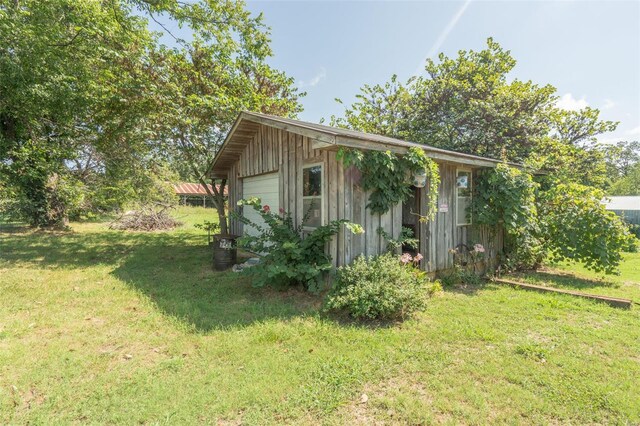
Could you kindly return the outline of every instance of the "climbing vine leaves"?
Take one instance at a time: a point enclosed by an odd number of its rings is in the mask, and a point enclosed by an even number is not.
[[[617,273],[623,250],[635,250],[634,241],[626,226],[614,212],[607,211],[602,201],[604,193],[598,189],[573,183],[555,185],[547,189],[538,184],[529,173],[500,163],[496,168],[485,170],[476,180],[474,203],[474,223],[481,225],[501,227],[505,230],[505,267],[517,269],[535,268],[546,259],[554,261],[580,261],[589,270],[611,274]]]
[[[428,184],[427,195],[427,216],[420,216],[420,221],[428,221],[434,218],[437,206],[438,191],[440,180],[438,165],[426,155],[422,149],[413,147],[404,155],[400,156],[387,151],[362,151],[354,149],[340,148],[336,157],[347,167],[354,166],[362,173],[362,186],[364,190],[371,192],[367,206],[373,213],[384,214],[393,206],[405,201],[413,194],[410,183],[411,176],[416,173],[426,172]]]

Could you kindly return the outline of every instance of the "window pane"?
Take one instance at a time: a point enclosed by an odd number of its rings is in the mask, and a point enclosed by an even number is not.
[[[321,195],[322,187],[321,177],[322,175],[322,167],[318,165],[318,166],[309,167],[303,169],[303,196],[317,196]]]
[[[457,209],[457,223],[458,225],[471,223],[470,216],[470,212],[467,211],[471,204],[471,197],[458,197],[457,202],[458,202]]]
[[[304,226],[313,227],[317,227],[322,225],[322,203],[321,198],[311,198],[303,199],[303,212],[305,220],[303,224]]]
[[[459,197],[467,197],[471,195],[471,185],[472,185],[470,172],[464,171],[458,171],[457,176],[456,185],[457,189],[457,193]]]

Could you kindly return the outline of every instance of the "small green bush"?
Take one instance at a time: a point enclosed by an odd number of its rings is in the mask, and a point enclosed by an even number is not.
[[[235,212],[231,215],[247,226],[257,230],[257,235],[246,235],[238,239],[238,247],[262,255],[260,263],[253,267],[244,269],[243,273],[252,277],[253,285],[259,288],[268,285],[284,288],[300,284],[310,291],[316,293],[322,289],[323,273],[332,270],[331,256],[326,253],[325,246],[341,229],[358,234],[364,232],[361,226],[344,219],[332,221],[315,229],[303,238],[303,226],[306,221],[306,215],[297,227],[290,214],[282,209],[277,213],[272,212],[268,205],[262,205],[259,197],[238,201],[238,206],[252,207],[263,219],[264,224],[258,224]]]
[[[432,284],[424,272],[418,269],[410,257],[407,262],[408,253],[400,257],[389,253],[376,257],[366,258],[362,256],[357,258],[351,265],[339,268],[334,286],[327,299],[326,306],[329,310],[345,310],[353,317],[359,319],[403,319],[412,313],[425,307],[428,296],[438,288],[439,284]]]

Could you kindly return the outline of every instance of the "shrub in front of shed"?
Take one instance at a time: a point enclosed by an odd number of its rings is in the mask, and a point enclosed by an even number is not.
[[[331,291],[327,298],[326,305],[327,309],[337,311],[347,311],[353,318],[367,320],[385,320],[404,319],[411,314],[424,308],[428,297],[439,288],[439,283],[431,283],[425,273],[417,268],[417,263],[423,258],[419,255],[412,259],[408,253],[398,256],[391,253],[387,253],[376,257],[368,257],[360,256],[350,265],[339,268]]]
[[[257,287],[268,285],[279,287],[286,287],[301,284],[309,291],[317,292],[321,289],[323,273],[330,270],[332,266],[332,257],[325,252],[325,246],[343,227],[347,230],[356,234],[364,232],[361,226],[345,220],[335,220],[325,225],[318,227],[303,237],[303,224],[296,226],[290,214],[281,209],[276,213],[271,211],[268,205],[262,206],[259,197],[245,200],[240,200],[237,204],[253,208],[264,221],[264,225],[255,223],[243,216],[232,212],[233,217],[239,220],[246,226],[253,227],[258,231],[257,235],[246,235],[238,239],[238,246],[252,252],[262,254],[261,260],[258,265],[243,270],[244,273],[252,277],[253,285]]]

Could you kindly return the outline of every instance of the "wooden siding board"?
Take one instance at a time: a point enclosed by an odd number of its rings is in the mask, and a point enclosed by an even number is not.
[[[288,133],[287,141],[289,149],[288,158],[289,164],[289,168],[288,179],[287,183],[289,195],[289,202],[286,208],[291,213],[294,223],[297,224],[299,219],[297,215],[295,202],[296,198],[296,181],[295,158],[295,134]]]
[[[328,190],[326,201],[328,206],[328,221],[330,222],[338,219],[338,212],[337,205],[338,199],[337,195],[338,191],[337,184],[338,177],[336,156],[335,152],[330,152],[328,155],[328,159],[326,168],[328,173],[325,174]],[[337,266],[337,236],[333,236],[329,243],[329,253],[332,259],[333,266]]]
[[[364,228],[366,228],[365,213],[365,195],[362,189],[355,181],[355,175],[352,181],[352,189],[353,199],[352,208],[353,210],[352,217],[353,222],[359,224]],[[363,254],[366,254],[364,248],[366,234],[359,234],[352,237],[352,254],[353,258]]]
[[[353,214],[353,185],[352,181],[353,175],[351,168],[345,170],[343,166],[344,182],[343,188],[344,192],[344,218],[353,222],[354,221]],[[343,264],[349,264],[352,260],[352,245],[353,233],[349,231],[345,231],[344,242],[344,255]]]
[[[384,230],[387,234],[392,235],[393,207],[385,213],[380,215],[380,228]],[[376,229],[376,234],[378,237],[378,254],[386,250],[387,240],[383,236],[378,233],[378,229]]]
[[[302,172],[303,162],[303,143],[302,136],[298,135],[295,135],[295,149],[296,153],[295,160],[295,180],[296,188],[294,194],[297,223],[300,223],[304,217],[302,192],[303,184],[303,176]]]

